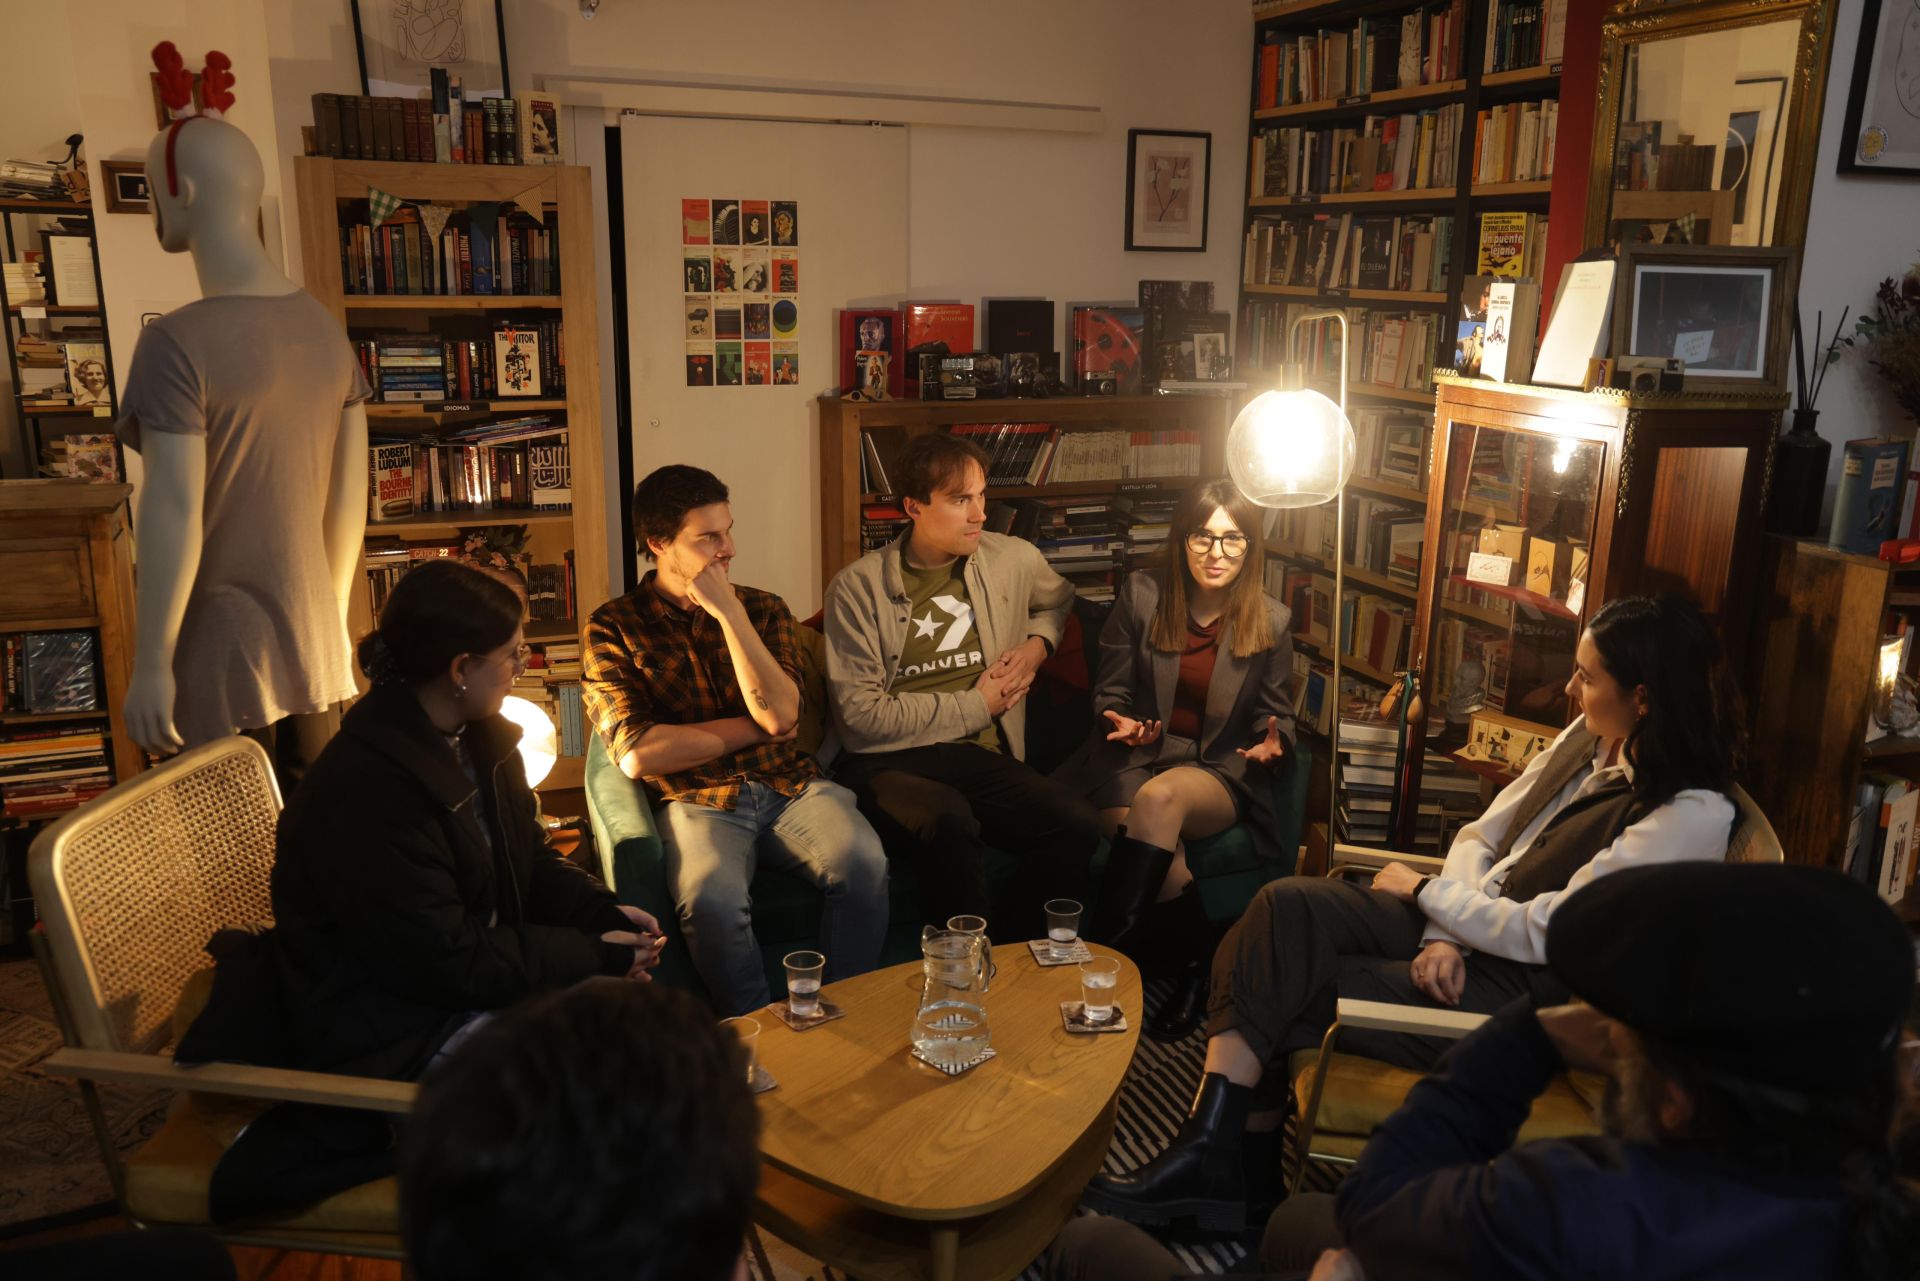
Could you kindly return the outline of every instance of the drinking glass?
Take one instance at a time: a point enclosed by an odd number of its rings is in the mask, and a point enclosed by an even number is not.
[[[803,950],[787,954],[783,960],[786,972],[789,1010],[796,1019],[813,1018],[819,1011],[819,994],[825,957],[820,952]]]
[[[956,915],[946,922],[948,929],[980,938],[983,974],[980,991],[985,994],[990,988],[990,981],[997,973],[997,967],[992,959],[991,942],[987,935],[988,923],[984,917],[976,915]]]
[[[734,1017],[721,1020],[721,1024],[731,1030],[737,1037],[745,1053],[745,1081],[751,1086],[755,1081],[757,1058],[757,1039],[761,1029],[757,1020],[749,1017]]]
[[[1112,957],[1095,957],[1079,965],[1085,1015],[1089,1023],[1104,1023],[1113,1016],[1114,992],[1118,981],[1119,959]]]
[[[1064,960],[1071,956],[1078,942],[1078,928],[1083,908],[1079,902],[1068,899],[1055,899],[1045,903],[1044,908],[1047,918],[1050,957],[1055,960]]]

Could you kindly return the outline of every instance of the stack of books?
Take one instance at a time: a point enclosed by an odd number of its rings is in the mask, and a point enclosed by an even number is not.
[[[0,265],[0,269],[4,274],[5,295],[10,305],[17,306],[27,304],[44,303],[47,297],[45,283],[41,273],[41,265],[36,259],[16,263],[10,262]]]
[[[0,818],[31,819],[62,813],[100,794],[113,784],[106,755],[106,738],[98,729],[78,727],[0,729]]]
[[[0,161],[0,197],[57,200],[66,199],[67,189],[62,181],[60,168],[56,165],[18,160]]]

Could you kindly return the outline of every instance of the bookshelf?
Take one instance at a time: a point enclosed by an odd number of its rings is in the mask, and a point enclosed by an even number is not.
[[[536,648],[579,642],[582,621],[611,595],[604,510],[595,498],[602,465],[596,278],[589,171],[577,166],[528,167],[368,161],[311,156],[294,158],[307,289],[330,309],[350,335],[467,333],[505,320],[532,327],[556,321],[563,327],[564,396],[457,398],[367,404],[370,434],[377,440],[425,443],[520,416],[545,415],[565,428],[576,501],[560,509],[544,509],[516,503],[369,521],[368,589],[354,593],[349,620],[355,636],[371,628],[376,579],[397,563],[392,552],[372,558],[396,539],[415,545],[449,541],[463,531],[507,533],[524,527],[526,552],[535,566],[572,564],[572,611],[570,617],[530,619],[526,637]],[[479,204],[536,206],[558,246],[557,293],[348,293],[342,242],[343,219],[356,221],[371,188],[464,213]],[[584,756],[564,754],[540,789],[544,792],[578,789],[582,784]]]
[[[0,273],[0,308],[6,316],[5,343],[23,455],[30,474],[40,471],[115,484],[125,475],[123,452],[113,432],[118,402],[95,219],[90,203],[12,197],[0,199],[0,233],[9,270]],[[92,298],[79,302],[61,299],[46,252],[48,232],[84,241],[91,260]],[[72,393],[64,343],[90,344],[86,357],[99,360],[105,376],[104,403],[82,406],[48,403],[48,394]],[[29,295],[27,282],[15,277],[30,251],[36,254],[38,291]],[[75,444],[68,436],[110,438]],[[31,354],[22,350],[23,341],[36,344]]]
[[[34,919],[25,873],[26,852],[36,832],[112,782],[125,781],[144,768],[146,757],[126,733],[122,717],[132,665],[134,606],[129,486],[64,479],[0,481],[0,583],[0,641],[8,650],[9,687],[25,685],[19,668],[34,661],[11,642],[37,633],[80,632],[91,637],[96,707],[13,711],[13,701],[0,702],[0,840],[6,859],[0,871],[0,945],[21,944]],[[65,698],[42,699],[58,706]]]
[[[1227,395],[1065,396],[1043,399],[989,399],[970,401],[895,400],[859,403],[824,394],[817,402],[819,426],[823,590],[839,570],[863,554],[863,507],[884,503],[890,496],[864,486],[862,432],[913,434],[978,424],[1049,424],[1062,435],[1080,432],[1190,432],[1198,449],[1198,467],[1167,475],[1120,477],[1022,485],[990,485],[987,492],[990,528],[995,505],[1030,499],[1086,497],[1093,506],[1099,499],[1121,497],[1148,504],[1169,503],[1199,478],[1225,474],[1225,436],[1239,402]],[[1104,576],[1115,580],[1149,550],[1120,533],[1113,571],[1064,572],[1084,594],[1099,598],[1094,580]]]

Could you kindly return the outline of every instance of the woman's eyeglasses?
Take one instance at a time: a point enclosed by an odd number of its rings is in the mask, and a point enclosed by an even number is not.
[[[1195,531],[1188,534],[1185,541],[1187,549],[1195,555],[1209,555],[1217,545],[1221,555],[1227,559],[1236,560],[1244,556],[1249,548],[1249,539],[1244,534],[1237,532],[1218,535],[1203,531]]]

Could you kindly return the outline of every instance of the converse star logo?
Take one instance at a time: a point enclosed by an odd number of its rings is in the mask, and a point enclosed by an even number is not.
[[[938,607],[952,618],[953,622],[937,646],[937,652],[945,652],[957,648],[971,627],[973,620],[973,609],[969,603],[950,595],[941,595],[932,598],[932,604]],[[931,635],[930,630],[923,634]]]
[[[914,619],[917,630],[916,637],[928,637],[934,635],[938,629],[940,620],[930,610],[925,617]]]

